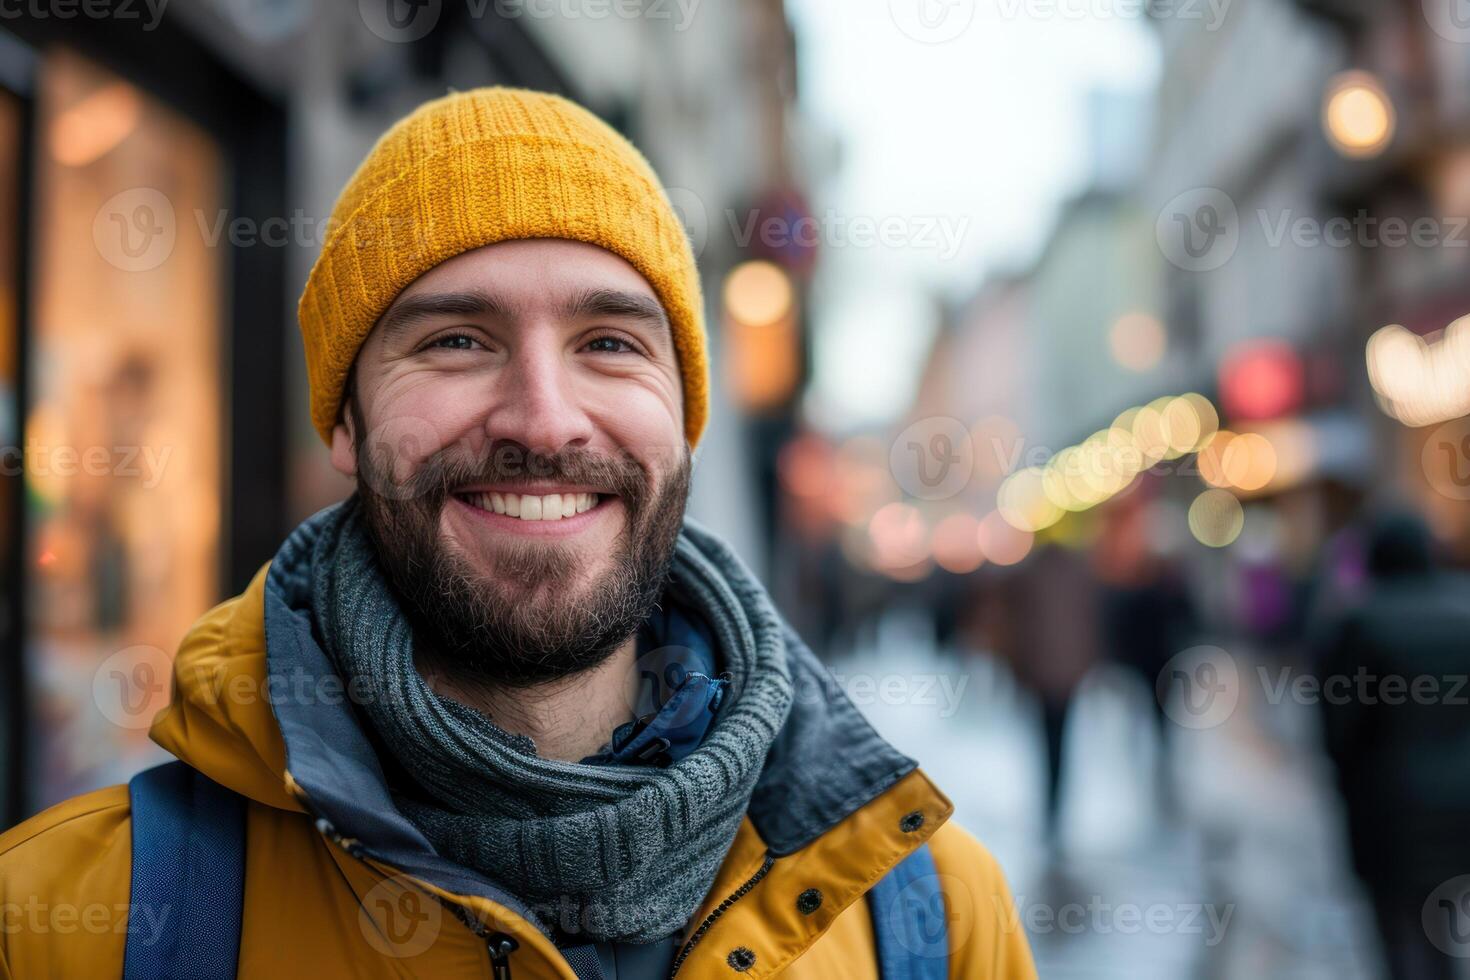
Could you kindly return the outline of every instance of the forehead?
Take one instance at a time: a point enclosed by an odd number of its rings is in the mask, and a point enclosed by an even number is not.
[[[518,309],[530,311],[561,305],[567,296],[593,289],[611,289],[658,298],[648,281],[626,260],[593,244],[560,239],[524,239],[496,243],[453,256],[419,277],[399,294],[395,302],[436,293],[476,290],[491,294]]]

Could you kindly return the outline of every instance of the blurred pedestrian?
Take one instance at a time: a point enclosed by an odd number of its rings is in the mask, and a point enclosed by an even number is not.
[[[1100,657],[1100,616],[1097,585],[1084,557],[1056,546],[1044,548],[1014,574],[1010,595],[1006,654],[1020,682],[1038,698],[1045,751],[1044,798],[1047,836],[1054,847],[1059,844],[1059,820],[1064,769],[1069,764],[1064,751],[1068,721],[1078,686]]]
[[[1368,555],[1369,586],[1365,599],[1336,618],[1320,640],[1320,675],[1327,751],[1334,763],[1345,807],[1353,863],[1371,897],[1393,980],[1435,980],[1454,976],[1454,962],[1442,949],[1470,923],[1445,920],[1465,913],[1452,902],[1442,907],[1429,899],[1448,880],[1470,872],[1470,710],[1465,703],[1465,679],[1470,670],[1470,579],[1435,566],[1427,526],[1413,514],[1397,513],[1379,518],[1371,532]]]
[[[1147,691],[1160,753],[1155,768],[1156,793],[1163,818],[1168,821],[1178,809],[1178,800],[1170,776],[1168,727],[1162,701],[1155,693],[1158,679],[1169,660],[1193,644],[1198,628],[1198,617],[1186,584],[1184,567],[1160,552],[1150,528],[1151,502],[1158,491],[1156,485],[1147,484],[1110,505],[1091,558],[1101,591],[1099,599],[1103,652],[1112,662],[1134,673]]]

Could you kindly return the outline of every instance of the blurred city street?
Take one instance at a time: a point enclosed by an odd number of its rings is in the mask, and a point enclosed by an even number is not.
[[[1177,756],[1168,775],[1182,808],[1166,817],[1157,779],[1161,758],[1143,687],[1132,677],[1100,670],[1080,692],[1067,739],[1059,846],[1054,860],[1041,834],[1044,754],[1035,706],[991,657],[941,656],[920,635],[890,635],[884,645],[833,666],[847,690],[868,691],[859,679],[884,676],[949,677],[949,690],[963,689],[952,717],[939,718],[931,707],[888,702],[875,694],[864,708],[881,732],[918,757],[956,805],[955,819],[984,839],[1006,868],[1044,977],[1173,980],[1177,978],[1375,978],[1381,976],[1369,910],[1347,863],[1339,805],[1330,787],[1311,711],[1297,704],[1242,704],[1226,723],[1198,732],[1169,725]]]
[[[189,0],[133,18],[118,3],[33,0],[0,8],[0,796],[8,826],[75,794],[123,781],[166,754],[148,738],[182,638],[202,613],[244,590],[300,521],[355,492],[315,429],[298,302],[318,255],[345,234],[332,202],[386,129],[427,99],[494,85],[567,96],[639,147],[663,182],[665,240],[688,246],[710,358],[708,429],[694,450],[687,514],[728,541],[846,693],[956,804],[956,817],[1000,859],[1044,977],[1146,980],[1446,980],[1470,965],[1470,717],[1461,693],[1470,665],[1470,30],[1464,0],[556,0]]]

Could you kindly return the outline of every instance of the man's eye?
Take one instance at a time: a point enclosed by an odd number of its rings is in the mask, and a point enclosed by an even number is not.
[[[429,343],[428,347],[438,349],[465,350],[471,350],[476,341],[471,337],[463,334],[452,334],[436,338]]]
[[[599,352],[608,352],[615,353],[636,350],[631,344],[619,338],[611,336],[594,338],[587,344],[588,349]]]

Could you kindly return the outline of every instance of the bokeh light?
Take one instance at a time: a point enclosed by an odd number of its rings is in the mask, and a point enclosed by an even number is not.
[[[1142,373],[1153,369],[1160,363],[1167,349],[1167,335],[1163,324],[1157,317],[1144,313],[1133,312],[1124,314],[1115,321],[1109,332],[1109,347],[1114,360],[1121,366],[1131,371]]]
[[[997,507],[1004,520],[1017,529],[1029,532],[1035,532],[1051,525],[1061,518],[1064,511],[1047,496],[1043,468],[1033,466],[1022,469],[1011,475],[1001,486],[997,496]]]
[[[1370,383],[1383,411],[1403,424],[1415,427],[1439,423],[1470,414],[1470,315],[1456,320],[1440,333],[1421,337],[1396,324],[1385,326],[1374,333],[1367,343],[1365,355]]]
[[[1260,490],[1269,484],[1276,474],[1278,462],[1276,450],[1269,440],[1258,432],[1246,432],[1236,436],[1224,450],[1221,461],[1224,475],[1230,486],[1243,491],[1251,492]]]
[[[751,326],[765,326],[778,323],[791,312],[794,301],[794,291],[790,278],[784,270],[767,260],[746,261],[735,268],[727,275],[724,287],[724,301],[726,313],[736,322]]]
[[[1364,71],[1348,71],[1335,76],[1328,85],[1322,113],[1324,130],[1330,142],[1338,152],[1349,158],[1362,159],[1380,155],[1392,141],[1396,126],[1396,114],[1391,100],[1376,76]]]
[[[1228,430],[1219,430],[1201,450],[1198,457],[1199,472],[1203,481],[1214,488],[1233,489],[1249,493],[1264,489],[1277,475],[1279,461],[1277,449],[1266,436],[1257,432],[1236,433]]]
[[[872,544],[873,564],[880,569],[898,569],[917,564],[928,557],[927,545],[928,531],[924,518],[917,509],[907,504],[896,502],[880,507],[869,522],[869,533]]]
[[[1025,559],[1033,547],[1034,536],[1031,532],[1017,528],[1003,518],[999,512],[990,512],[979,522],[978,539],[985,560],[999,566],[1015,565]]]
[[[1265,420],[1279,417],[1294,411],[1300,406],[1304,393],[1304,369],[1296,352],[1286,343],[1275,340],[1259,340],[1236,345],[1226,354],[1221,363],[1219,380],[1221,404],[1225,412],[1232,420]]]
[[[984,558],[979,539],[979,521],[969,513],[957,512],[942,519],[935,527],[932,540],[932,551],[935,562],[946,571],[957,574],[965,574],[976,570],[983,564]]]
[[[1227,491],[1219,489],[1208,489],[1199,494],[1189,508],[1188,522],[1191,533],[1202,544],[1215,548],[1223,548],[1234,542],[1244,526],[1244,511],[1238,499]]]

